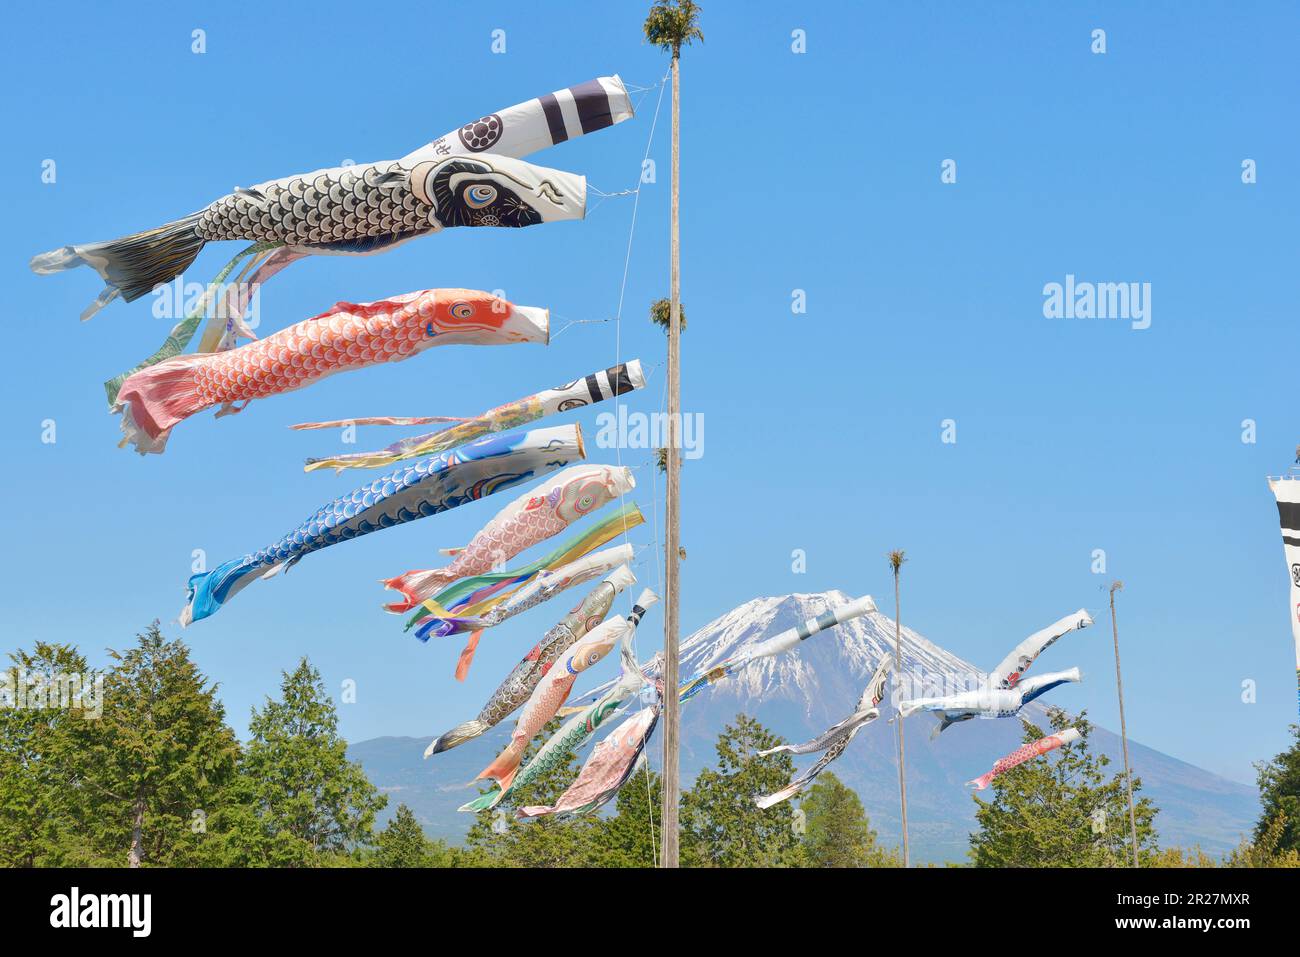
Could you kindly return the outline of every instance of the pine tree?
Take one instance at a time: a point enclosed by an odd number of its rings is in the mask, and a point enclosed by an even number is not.
[[[662,780],[657,773],[643,768],[636,771],[618,792],[612,814],[602,820],[599,829],[593,838],[600,855],[599,866],[623,868],[649,868],[657,865],[660,846],[662,806]]]
[[[0,679],[0,866],[17,867],[73,865],[92,862],[94,855],[78,835],[88,810],[76,783],[81,748],[90,721],[96,718],[95,677],[88,669],[86,660],[73,646],[38,642],[32,652],[17,650],[10,655],[12,665]],[[88,700],[74,700],[64,693],[69,678],[78,677],[89,694]]]
[[[376,839],[377,851],[368,861],[372,866],[387,868],[417,868],[434,866],[433,847],[410,808],[405,804],[399,804],[394,817]]]
[[[970,857],[977,867],[1118,867],[1131,865],[1125,775],[1107,776],[1108,757],[1092,754],[1089,745],[1091,726],[1083,712],[1073,721],[1062,711],[1048,712],[1053,732],[1074,726],[1081,732],[1080,740],[1020,765],[992,780],[993,801],[983,801],[976,794],[978,832],[971,835]],[[1155,808],[1148,798],[1135,799],[1141,788],[1141,779],[1133,778],[1140,864],[1146,865],[1156,851]],[[1037,741],[1046,732],[1024,720],[1024,743]]]
[[[1266,817],[1264,830],[1257,833],[1253,841],[1245,840],[1229,854],[1224,863],[1226,867],[1245,868],[1300,868],[1300,850],[1282,847],[1282,841],[1287,830],[1288,818],[1284,813],[1278,813],[1270,818]]]
[[[347,760],[346,742],[337,733],[337,709],[326,692],[318,672],[304,657],[292,673],[283,673],[280,700],[268,699],[262,710],[254,709],[250,721],[250,739],[240,764],[238,800],[227,821],[233,833],[230,863],[257,866],[333,866],[355,862],[359,852],[371,842],[374,817],[388,802],[367,779],[359,763]]]
[[[801,863],[799,841],[795,831],[793,809],[788,801],[764,810],[755,805],[756,798],[786,786],[794,773],[794,764],[788,753],[757,757],[756,752],[782,743],[779,738],[753,718],[738,714],[734,724],[725,726],[717,741],[717,767],[700,770],[690,791],[682,796],[683,859],[689,857],[701,865],[724,867],[785,866]]]
[[[1260,763],[1256,767],[1262,807],[1262,814],[1253,834],[1258,845],[1271,832],[1274,836],[1275,852],[1300,851],[1300,724],[1290,726],[1296,743],[1269,762]]]
[[[902,860],[896,850],[885,849],[878,844],[876,833],[871,826],[858,794],[843,784],[832,772],[822,773],[804,795],[800,805],[805,821],[802,845],[809,866],[848,868],[901,866]]]
[[[111,865],[192,866],[213,863],[220,843],[209,831],[208,819],[222,804],[238,758],[238,743],[216,695],[217,688],[200,673],[182,641],[165,641],[156,620],[127,653],[110,651],[114,664],[105,676],[103,712],[98,721],[85,722],[77,743],[81,754],[67,756],[64,767],[78,778],[87,807],[83,823],[92,853]]]

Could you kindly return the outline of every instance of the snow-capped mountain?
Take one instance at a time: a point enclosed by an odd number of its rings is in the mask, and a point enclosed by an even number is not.
[[[743,712],[791,741],[804,741],[848,715],[882,656],[894,648],[894,622],[878,611],[817,633],[786,654],[756,661],[686,702],[682,709],[682,768],[687,787],[697,771],[715,760],[714,743],[723,726]],[[921,713],[905,721],[910,833],[914,861],[963,861],[974,820],[974,804],[964,782],[987,770],[997,758],[1019,746],[1022,726],[1016,719],[974,720],[958,724],[932,740],[933,717]],[[1259,809],[1255,791],[1130,741],[1131,756],[1145,793],[1162,809],[1155,822],[1164,844],[1199,845],[1214,855],[1229,850],[1252,825]],[[468,782],[507,739],[509,721],[479,739],[423,763],[420,756],[429,739],[385,738],[356,744],[351,751],[378,785],[392,792],[392,806],[403,800],[424,820],[430,832],[454,838],[468,827],[467,815],[456,815],[454,808],[474,792]],[[753,599],[692,633],[682,644],[682,676],[687,676],[852,599],[840,591]],[[901,839],[894,725],[882,719],[865,728],[831,770],[858,792],[882,840],[895,844]],[[902,628],[903,675],[929,682],[942,674],[969,678],[980,670],[908,628]],[[1118,737],[1097,727],[1091,742],[1120,768]],[[1049,666],[1037,661],[1035,671],[1069,666],[1068,636],[1047,652],[1056,660]],[[1043,705],[1035,701],[1025,714],[1040,726],[1046,723]],[[602,689],[598,684],[574,699],[585,699]],[[602,675],[608,679],[617,664],[604,664]],[[814,759],[796,758],[799,768]]]

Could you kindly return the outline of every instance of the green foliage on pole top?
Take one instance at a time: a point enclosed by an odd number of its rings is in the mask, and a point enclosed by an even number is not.
[[[705,41],[698,24],[701,8],[692,0],[656,0],[643,25],[646,40],[678,58],[682,46],[688,45],[694,40]]]
[[[661,298],[652,303],[650,309],[650,321],[660,327],[666,334],[670,331],[671,323],[671,301],[667,298]],[[679,330],[684,333],[687,327],[687,320],[684,306],[679,302]]]
[[[1123,867],[1132,864],[1124,774],[1109,775],[1105,769],[1110,759],[1090,750],[1089,737],[1092,727],[1084,712],[1074,719],[1060,710],[1049,711],[1052,732],[1076,726],[1082,737],[1050,754],[1026,762],[992,779],[993,801],[984,801],[976,794],[978,832],[971,835],[969,856],[976,867]],[[1157,864],[1156,832],[1153,824],[1157,810],[1148,797],[1135,801],[1140,866]],[[1032,743],[1045,735],[1044,730],[1025,720],[1023,742]],[[1135,798],[1141,787],[1141,779],[1133,777]]]

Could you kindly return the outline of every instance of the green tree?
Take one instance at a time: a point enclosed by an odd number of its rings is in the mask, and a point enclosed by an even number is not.
[[[70,865],[88,862],[93,856],[78,835],[87,813],[87,803],[76,783],[82,744],[96,713],[95,676],[88,669],[86,660],[73,646],[38,642],[32,652],[17,650],[10,655],[12,665],[0,678],[0,866],[18,867]],[[91,692],[88,700],[75,699],[64,693],[73,675]]]
[[[413,812],[406,804],[399,804],[394,817],[376,839],[377,850],[369,860],[371,866],[389,868],[413,868],[434,866],[433,845],[425,835]]]
[[[793,809],[787,801],[765,810],[757,808],[754,799],[786,786],[794,773],[794,763],[787,753],[757,757],[755,752],[781,744],[782,740],[754,719],[738,714],[734,724],[725,726],[716,743],[717,766],[700,771],[691,789],[682,796],[683,857],[703,866],[734,867],[763,866],[787,866],[801,862],[799,841],[795,833]]]
[[[221,804],[237,763],[238,743],[216,695],[217,688],[200,673],[183,642],[164,640],[156,620],[127,653],[109,652],[114,664],[105,676],[103,714],[80,737],[81,754],[64,764],[76,776],[90,807],[83,823],[91,848],[108,864],[190,866],[213,863],[218,841],[209,834],[208,818]]]
[[[1229,854],[1224,863],[1229,867],[1268,868],[1300,868],[1300,852],[1293,848],[1287,848],[1282,845],[1289,821],[1284,813],[1279,813],[1268,819],[1264,831],[1257,833],[1253,841],[1244,841]]]
[[[804,835],[802,840],[803,850],[809,866],[848,868],[877,867],[899,867],[902,862],[896,850],[883,848],[877,842],[876,832],[871,828],[866,812],[856,792],[846,786],[832,773],[828,771],[820,775],[801,800],[800,807],[805,817]]]
[[[1294,851],[1300,852],[1300,724],[1290,726],[1295,741],[1290,748],[1269,761],[1256,765],[1262,808],[1261,817],[1255,828],[1254,837],[1257,844],[1271,832],[1275,834],[1274,840],[1276,852]]]
[[[599,865],[604,867],[637,868],[655,867],[658,862],[661,832],[662,780],[656,772],[639,768],[618,792],[612,814],[602,820],[597,831],[593,836],[599,855]]]
[[[337,733],[337,709],[324,688],[319,673],[304,657],[292,673],[283,673],[280,700],[267,699],[264,708],[251,712],[249,741],[239,765],[238,790],[225,822],[231,831],[230,863],[252,866],[325,866],[354,863],[371,840],[374,817],[388,802],[367,779],[359,763],[348,761],[345,742]]]
[[[1048,712],[1053,732],[1073,726],[1081,731],[1081,739],[1048,755],[1022,764],[992,780],[993,800],[987,803],[976,796],[978,832],[971,835],[970,859],[978,867],[1125,867],[1130,861],[1125,775],[1107,776],[1108,757],[1092,754],[1089,745],[1091,726],[1082,712],[1074,721],[1061,710]],[[1148,798],[1135,801],[1140,864],[1147,864],[1157,852],[1153,821],[1157,811]],[[1025,720],[1023,741],[1028,744],[1044,736],[1043,730]],[[1132,779],[1135,797],[1142,786],[1139,778]]]
[[[573,781],[579,770],[576,754],[570,751],[560,755],[548,769],[514,792],[493,808],[479,812],[466,838],[466,848],[496,865],[519,867],[573,867],[596,866],[598,853],[594,839],[600,823],[595,817],[560,822],[551,815],[528,821],[517,820],[515,810],[526,805],[552,805]],[[557,718],[548,723],[526,751],[522,764],[526,765],[541,747],[561,726],[562,720]]]

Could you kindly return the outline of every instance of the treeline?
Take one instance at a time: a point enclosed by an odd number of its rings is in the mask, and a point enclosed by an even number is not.
[[[333,700],[306,658],[283,676],[279,694],[251,713],[248,741],[241,743],[227,723],[216,685],[199,672],[183,642],[165,640],[155,622],[126,653],[111,652],[111,666],[95,674],[74,646],[39,643],[31,650],[14,652],[0,691],[0,863],[10,866],[350,867],[650,867],[656,862],[660,839],[659,775],[642,767],[605,814],[572,821],[517,821],[517,806],[553,803],[577,773],[580,758],[571,753],[500,806],[479,814],[462,847],[428,839],[411,809],[402,804],[383,830],[374,825],[388,801],[347,757]],[[715,764],[702,770],[682,797],[682,863],[698,867],[898,867],[898,850],[881,844],[856,793],[827,771],[798,799],[760,812],[752,799],[783,787],[796,772],[790,755],[754,756],[782,739],[742,714],[718,736]],[[1131,857],[1127,800],[1122,777],[1107,770],[1108,759],[1089,750],[1087,717],[1054,714],[1052,727],[1079,726],[1084,738],[1050,758],[1029,762],[995,779],[978,803],[968,862],[977,866],[1125,866]],[[1258,770],[1264,811],[1255,834],[1223,862],[1235,866],[1300,866],[1300,741]],[[1155,826],[1156,810],[1135,780],[1139,859],[1143,866],[1211,866],[1218,863],[1196,849],[1159,848]],[[1025,741],[1037,740],[1045,731],[1026,724]],[[81,676],[82,687],[69,686],[67,676]]]

